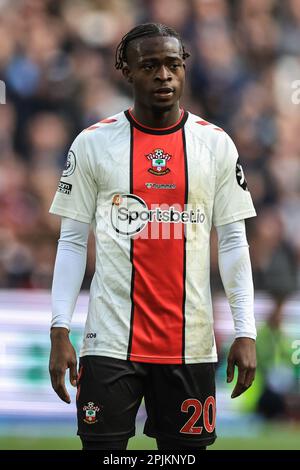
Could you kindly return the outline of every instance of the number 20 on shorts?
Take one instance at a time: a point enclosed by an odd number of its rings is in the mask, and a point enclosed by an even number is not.
[[[212,433],[215,429],[216,413],[216,407],[215,400],[213,396],[209,396],[205,401],[204,406],[200,401],[196,399],[191,398],[184,401],[181,406],[181,411],[187,414],[191,407],[195,409],[192,415],[188,420],[185,425],[181,428],[180,433],[187,434],[201,434],[203,430],[203,426],[195,426],[195,424],[201,416],[203,411],[203,423],[205,428],[208,433]],[[210,417],[210,408],[211,410],[211,420]]]

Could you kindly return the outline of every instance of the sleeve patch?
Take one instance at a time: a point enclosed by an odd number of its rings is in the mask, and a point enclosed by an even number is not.
[[[71,150],[70,150],[67,157],[62,175],[63,177],[67,177],[71,176],[74,172],[76,167],[76,158],[75,153]]]
[[[64,182],[65,181],[60,181],[58,187],[57,191],[67,195],[70,195],[72,190],[72,184]]]
[[[247,181],[246,180],[242,166],[240,162],[239,157],[236,164],[236,178],[238,183],[240,187],[246,191],[248,191]]]

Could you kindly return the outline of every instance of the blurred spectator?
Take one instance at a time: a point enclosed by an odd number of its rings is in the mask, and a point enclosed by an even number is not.
[[[288,414],[288,398],[295,390],[296,384],[291,361],[292,349],[292,339],[287,337],[282,328],[283,320],[283,313],[286,302],[297,289],[297,259],[295,251],[287,241],[283,220],[277,208],[269,208],[261,211],[252,232],[250,230],[250,244],[254,245],[253,267],[255,284],[270,294],[273,302],[273,307],[266,322],[258,331],[257,344],[257,371],[256,390],[258,394],[257,410],[265,417],[270,419],[277,418],[286,418]]]
[[[274,308],[270,314],[267,321],[258,332],[257,343],[257,373],[261,382],[262,388],[257,405],[257,411],[263,416],[268,419],[281,419],[288,417],[288,403],[289,397],[295,389],[296,384],[295,379],[291,365],[291,346],[292,340],[283,333],[282,326],[282,315],[285,297],[281,296],[275,296]]]
[[[270,270],[287,269],[291,255],[293,259],[293,271],[298,270],[298,280],[295,288],[299,288],[300,268],[300,183],[299,106],[292,100],[293,82],[300,77],[299,27],[300,23],[300,0],[237,0],[110,0],[17,0],[13,2],[2,0],[0,4],[0,78],[6,82],[8,103],[0,107],[0,287],[50,287],[59,225],[58,218],[48,216],[48,208],[53,197],[68,148],[77,133],[91,124],[130,106],[131,102],[130,91],[121,74],[114,69],[115,48],[121,37],[135,24],[145,21],[158,21],[167,23],[182,34],[191,57],[187,62],[187,79],[184,105],[191,111],[220,126],[232,136],[239,150],[241,161],[246,164],[248,184],[260,216],[249,223],[249,239],[257,289],[267,289],[265,273],[268,259]],[[217,273],[217,262],[212,260],[213,289],[221,286]],[[88,262],[84,286],[88,288],[94,261],[91,257]],[[278,284],[289,281],[287,274]]]
[[[149,20],[159,23],[168,24],[178,31],[181,35],[185,36],[186,31],[189,25],[190,15],[191,11],[190,7],[190,3],[185,0],[167,0],[163,1],[159,0],[153,0],[148,2],[149,6]]]
[[[297,46],[300,40],[300,0],[287,0],[284,7],[281,12],[283,17],[281,33],[280,49],[282,54],[288,54],[295,55],[297,58],[299,55],[299,49]]]

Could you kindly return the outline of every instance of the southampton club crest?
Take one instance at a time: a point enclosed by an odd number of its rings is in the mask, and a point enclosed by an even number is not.
[[[83,407],[83,411],[85,411],[85,415],[84,422],[88,424],[95,424],[97,421],[97,412],[99,412],[101,410],[99,406],[95,406],[93,402],[89,402],[86,406]]]
[[[163,149],[155,149],[154,151],[150,153],[145,155],[147,159],[151,161],[151,165],[153,165],[148,170],[150,173],[155,175],[160,176],[168,174],[170,170],[171,169],[167,168],[167,163],[171,158],[171,154],[170,156],[167,152],[166,154]]]

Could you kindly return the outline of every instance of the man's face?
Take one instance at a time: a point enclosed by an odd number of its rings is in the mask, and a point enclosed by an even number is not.
[[[182,95],[185,79],[185,65],[182,56],[182,47],[178,39],[171,37],[166,37],[159,36],[155,37],[145,38],[138,39],[129,44],[127,52],[128,66],[124,66],[123,73],[132,84],[134,93],[135,101],[145,107],[153,110],[162,112],[171,109],[178,101]]]

